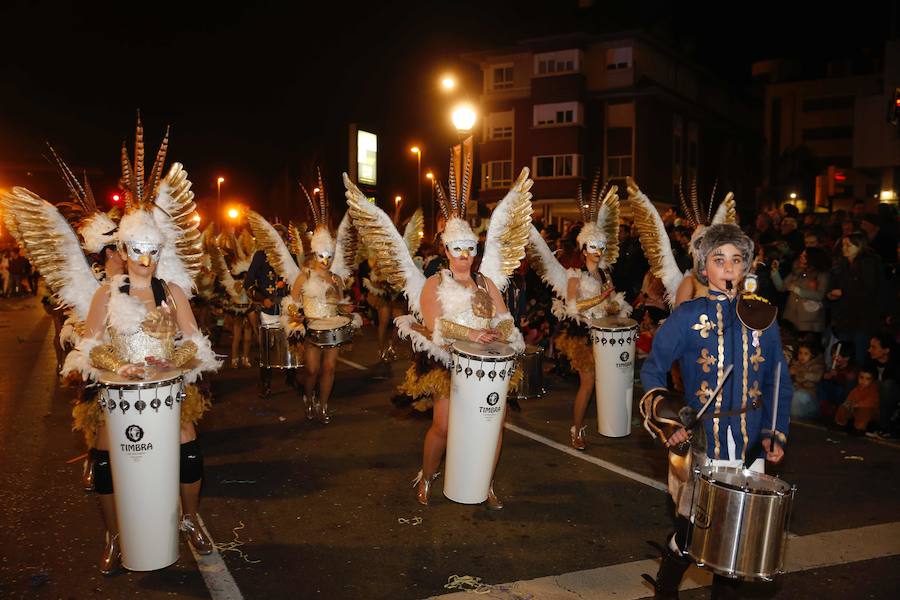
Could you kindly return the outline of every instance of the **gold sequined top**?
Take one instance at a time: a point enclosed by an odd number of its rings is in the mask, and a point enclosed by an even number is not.
[[[441,318],[472,329],[482,329],[489,328],[496,313],[490,294],[480,286],[475,289],[462,285],[453,279],[449,271],[445,270],[441,274],[441,282],[438,289],[438,297],[440,301],[442,310]]]
[[[341,298],[341,294],[334,282],[328,280],[316,271],[310,269],[307,279],[303,285],[302,292],[303,310],[306,318],[321,319],[338,316],[338,303]]]
[[[173,357],[175,350],[175,337],[177,326],[173,315],[156,308],[148,312],[138,331],[131,333],[123,333],[111,327],[108,329],[111,343],[118,357],[127,362],[138,364],[145,362],[146,357],[151,356],[162,359],[169,360]]]

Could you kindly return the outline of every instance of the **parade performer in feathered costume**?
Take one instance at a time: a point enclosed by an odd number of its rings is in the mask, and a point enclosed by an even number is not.
[[[116,235],[118,249],[126,263],[126,273],[99,284],[79,248],[74,232],[53,206],[21,187],[4,194],[4,208],[13,212],[28,254],[62,304],[72,308],[85,325],[83,338],[67,358],[63,373],[80,373],[84,380],[97,380],[104,370],[139,380],[157,370],[182,369],[185,383],[192,383],[205,371],[213,371],[220,366],[207,340],[198,329],[188,302],[203,256],[188,177],[181,164],[175,162],[166,176],[162,176],[168,140],[163,142],[149,175],[145,180],[143,129],[138,119],[133,166],[123,145],[122,157],[122,182],[126,207]],[[212,544],[198,525],[197,511],[202,474],[202,457],[196,439],[195,423],[210,404],[190,385],[181,410],[181,478],[182,526],[192,546],[200,553],[212,552]],[[108,533],[100,568],[105,575],[116,570],[120,563],[117,524],[105,421],[98,407],[80,416],[85,427],[96,423],[94,485],[99,497]]]
[[[536,229],[532,226],[529,238],[529,258],[532,265],[554,292],[553,314],[562,322],[561,331],[555,341],[555,348],[565,356],[579,375],[580,381],[573,408],[573,424],[570,428],[570,443],[576,450],[585,450],[585,431],[584,420],[587,407],[595,388],[593,351],[589,337],[589,328],[592,320],[609,316],[628,317],[632,309],[621,292],[616,293],[611,276],[611,268],[618,258],[619,200],[616,186],[606,185],[600,188],[600,174],[594,178],[589,199],[585,201],[581,187],[577,191],[577,200],[583,223],[577,242],[586,262],[583,269],[566,269],[560,264]]]
[[[232,238],[234,243],[227,245],[233,249],[230,269],[219,242],[214,240],[207,248],[213,268],[226,293],[224,309],[231,317],[232,333],[231,359],[230,365],[233,369],[242,366],[247,368],[251,366],[249,354],[254,328],[251,319],[251,300],[245,288],[244,279],[250,265],[252,256],[255,250],[247,242],[243,233],[240,239],[236,239],[233,233],[228,232],[220,235]]]
[[[706,295],[708,288],[690,269],[683,274],[676,263],[669,238],[659,213],[648,197],[644,194],[630,176],[627,180],[629,199],[642,247],[650,263],[652,274],[661,280],[666,290],[666,301],[673,308],[685,301]],[[702,237],[709,226],[719,224],[737,224],[737,216],[733,193],[728,192],[713,215],[712,211],[715,203],[716,184],[714,186],[708,207],[704,210],[698,197],[697,184],[695,179],[691,185],[689,201],[680,188],[680,203],[689,223],[694,227],[688,249],[696,264],[697,258],[696,251]]]
[[[353,306],[349,298],[345,297],[345,287],[352,277],[357,255],[356,233],[347,214],[339,225],[336,241],[329,228],[329,207],[321,172],[318,173],[318,200],[314,200],[301,182],[300,186],[308,201],[315,225],[310,244],[313,256],[309,266],[299,267],[281,238],[272,226],[256,213],[250,212],[248,218],[258,243],[265,251],[268,259],[281,277],[291,282],[290,295],[285,297],[281,305],[282,322],[289,336],[303,337],[311,320],[322,322],[343,322],[347,317],[349,328],[357,331],[362,324],[361,316],[353,312]],[[309,338],[304,341],[304,365],[306,377],[301,395],[308,420],[316,419],[323,424],[329,423],[328,403],[333,389],[334,376],[340,345],[320,345]]]
[[[395,320],[400,336],[411,339],[417,362],[409,370],[402,390],[413,397],[430,396],[434,398],[433,421],[425,439],[422,466],[414,482],[418,502],[428,505],[430,488],[435,479],[446,446],[450,396],[449,354],[448,345],[455,340],[467,340],[478,343],[505,342],[518,352],[524,351],[524,341],[501,296],[510,275],[519,265],[524,255],[531,218],[531,184],[527,168],[523,169],[510,191],[493,211],[486,239],[484,256],[478,273],[471,273],[479,241],[465,219],[471,186],[471,154],[467,154],[463,169],[455,168],[452,154],[449,182],[449,199],[440,188],[438,198],[447,223],[441,237],[449,258],[449,268],[427,279],[413,261],[402,238],[388,215],[374,204],[344,175],[349,212],[366,246],[377,253],[376,266],[393,285],[404,291],[411,313]],[[487,503],[490,508],[498,509],[504,506],[490,488]],[[500,435],[495,456],[495,466],[503,443]]]
[[[377,252],[368,252],[366,248],[366,260],[370,269],[368,275],[361,280],[366,293],[367,302],[377,311],[378,325],[379,359],[383,362],[390,362],[396,358],[393,335],[389,333],[389,328],[393,319],[405,314],[402,295],[402,290],[397,290],[386,280],[381,278],[380,271],[376,268]],[[403,230],[403,237],[410,256],[415,256],[420,246],[424,231],[424,219],[422,209],[418,208],[412,215]]]

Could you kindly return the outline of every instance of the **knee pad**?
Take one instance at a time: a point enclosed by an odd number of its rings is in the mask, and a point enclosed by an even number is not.
[[[180,482],[186,484],[197,482],[203,478],[203,457],[197,440],[193,440],[180,445]]]
[[[91,449],[90,453],[94,463],[94,488],[96,493],[106,495],[114,493],[109,451]]]

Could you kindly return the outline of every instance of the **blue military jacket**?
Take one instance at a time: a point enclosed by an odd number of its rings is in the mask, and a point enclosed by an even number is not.
[[[279,288],[277,284],[281,279],[269,263],[263,250],[258,250],[254,254],[244,279],[245,288],[249,291],[254,292],[262,297],[269,297],[273,302],[273,307],[265,308],[260,304],[259,309],[268,315],[279,315],[281,298],[289,294],[291,282]]]
[[[706,415],[741,409],[756,404],[760,407],[738,415],[703,420],[707,438],[707,454],[711,459],[734,460],[761,457],[765,454],[759,442],[763,430],[771,429],[776,365],[782,363],[776,429],[782,442],[786,443],[793,390],[777,323],[762,331],[752,330],[743,325],[736,313],[737,302],[723,295],[713,294],[685,302],[677,308],[659,329],[653,340],[652,350],[641,369],[641,379],[645,392],[655,388],[667,388],[667,374],[675,361],[679,362],[688,405],[698,411],[718,385],[728,365],[733,365],[733,371],[726,381],[721,395],[709,408]],[[728,428],[735,444],[735,455],[729,456]]]

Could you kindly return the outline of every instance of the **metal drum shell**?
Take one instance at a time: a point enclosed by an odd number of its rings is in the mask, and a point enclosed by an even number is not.
[[[259,366],[265,368],[294,369],[303,367],[303,357],[302,352],[295,352],[292,347],[283,328],[279,325],[260,325],[259,330]]]
[[[695,469],[696,483],[691,514],[692,529],[689,550],[689,555],[701,565],[722,576],[751,581],[767,581],[782,573],[787,529],[796,488],[772,476],[743,469],[706,466]]]
[[[536,398],[541,398],[546,392],[543,383],[543,370],[544,348],[537,346],[527,346],[525,351],[519,358],[518,363],[516,368],[522,370],[522,378],[516,391],[509,397],[518,400],[524,400]]]
[[[349,318],[346,318],[346,323],[337,327],[328,329],[317,329],[310,326],[316,319],[311,319],[307,320],[305,339],[316,346],[323,348],[329,348],[338,347],[351,341],[355,331]]]

